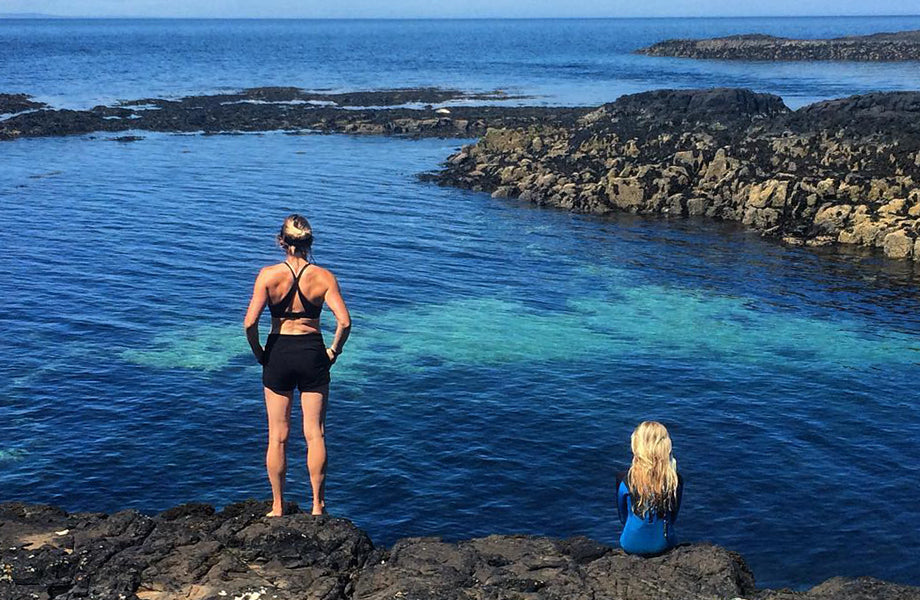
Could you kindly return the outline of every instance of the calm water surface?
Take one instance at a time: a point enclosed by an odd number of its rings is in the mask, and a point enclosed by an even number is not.
[[[916,548],[920,475],[920,298],[913,263],[781,247],[731,226],[707,222],[589,218],[418,183],[414,174],[435,168],[461,141],[282,135],[198,136],[148,135],[141,142],[121,145],[99,136],[0,143],[0,292],[5,300],[0,325],[0,499],[55,503],[72,510],[159,510],[190,499],[218,504],[270,495],[262,464],[265,430],[259,373],[242,336],[242,317],[258,267],[281,258],[272,240],[282,217],[294,210],[309,214],[317,233],[316,260],[337,272],[355,318],[353,338],[335,369],[328,427],[331,456],[328,498],[332,512],[352,519],[380,544],[411,535],[442,535],[454,539],[505,531],[617,540],[614,474],[628,464],[630,431],[643,418],[667,423],[687,485],[679,533],[687,541],[709,540],[744,553],[763,586],[806,586],[835,575],[870,575],[920,585]],[[815,36],[920,27],[917,18],[534,22],[128,22],[0,23],[0,90],[29,92],[68,104],[269,84],[356,89],[430,83],[480,89],[505,87],[542,95],[547,103],[597,103],[627,91],[667,86],[744,85],[780,93],[790,103],[872,89],[918,88],[916,65],[766,65],[654,60],[625,53],[661,37],[752,31]],[[291,446],[290,496],[304,504],[308,487],[297,440]]]

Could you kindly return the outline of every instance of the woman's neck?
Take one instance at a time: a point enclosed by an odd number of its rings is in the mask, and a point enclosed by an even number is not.
[[[290,263],[295,265],[300,262],[307,263],[309,262],[307,257],[301,254],[297,254],[289,253],[286,257],[286,261]]]

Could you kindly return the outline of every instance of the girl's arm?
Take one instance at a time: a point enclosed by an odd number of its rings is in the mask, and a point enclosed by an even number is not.
[[[678,472],[678,485],[676,491],[676,495],[674,505],[671,511],[671,523],[676,522],[680,507],[682,499],[683,487],[683,479],[682,475]]]
[[[617,500],[618,516],[621,523],[625,525],[627,521],[629,508],[629,498],[628,489],[625,483],[626,478],[625,473],[617,475]]]

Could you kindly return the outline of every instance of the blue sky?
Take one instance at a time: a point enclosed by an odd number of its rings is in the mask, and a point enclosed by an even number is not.
[[[207,17],[378,18],[591,17],[693,16],[830,15],[875,15],[920,14],[920,0],[772,0],[766,1],[688,0],[456,0],[449,2],[432,0],[264,0],[0,0],[0,13],[43,13],[66,16]]]

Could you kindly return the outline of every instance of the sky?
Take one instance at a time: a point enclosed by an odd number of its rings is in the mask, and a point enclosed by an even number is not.
[[[63,16],[111,17],[327,18],[479,18],[640,17],[707,16],[906,15],[920,15],[920,0],[734,0],[524,0],[340,0],[183,0],[0,0],[0,14],[37,13]]]

